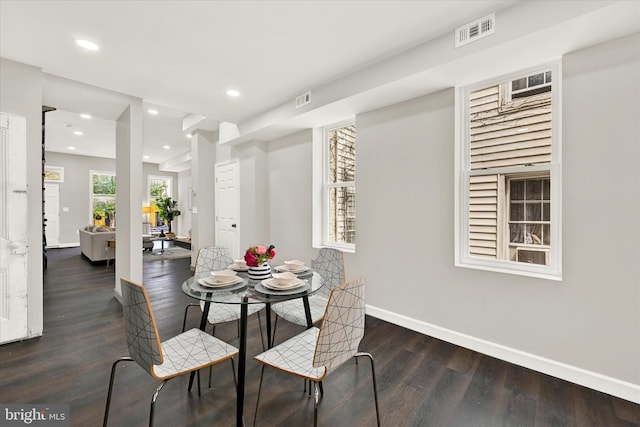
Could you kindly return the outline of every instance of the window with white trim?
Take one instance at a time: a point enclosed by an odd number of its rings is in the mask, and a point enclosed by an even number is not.
[[[157,199],[161,197],[167,197],[172,195],[171,188],[172,178],[167,176],[158,176],[148,175],[149,201],[149,205],[154,205]]]
[[[456,158],[456,265],[561,280],[560,165],[560,143],[559,62],[458,89],[456,106],[460,125],[457,135]]]
[[[322,228],[323,240],[322,245],[346,249],[355,249],[356,228],[356,195],[355,191],[356,173],[356,127],[354,122],[325,127],[323,131],[323,224]]]
[[[170,197],[172,194],[172,178],[168,176],[162,176],[148,175],[148,197],[149,201],[148,205],[149,217],[148,221],[152,231],[157,231],[161,228],[168,232],[168,226],[164,226],[164,222],[159,215],[159,210],[156,204],[156,200],[160,198]]]
[[[90,170],[91,188],[90,201],[93,220],[91,221],[95,225],[115,228],[116,224],[115,212],[116,202],[116,177],[114,172],[103,172]]]

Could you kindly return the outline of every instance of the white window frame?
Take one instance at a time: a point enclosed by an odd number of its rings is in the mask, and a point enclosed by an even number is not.
[[[90,193],[89,202],[90,224],[94,224],[93,209],[94,203],[93,180],[93,175],[107,175],[111,176],[116,177],[116,173],[113,171],[89,170],[89,189]],[[114,200],[117,194],[117,186],[116,188],[116,194],[113,194]]]
[[[456,88],[455,117],[455,200],[454,205],[455,227],[454,233],[455,245],[455,266],[562,281],[562,230],[561,163],[562,107],[561,102],[562,96],[561,61],[557,61],[517,71],[470,85]],[[469,226],[470,159],[469,152],[469,97],[472,92],[482,88],[507,82],[523,76],[528,76],[545,69],[551,70],[553,82],[552,97],[552,147],[550,164],[533,166],[504,168],[475,172],[475,174],[501,174],[542,173],[548,171],[551,181],[551,247],[549,251],[549,265],[545,266],[534,264],[520,263],[508,260],[475,257],[470,255],[469,240],[470,233]]]
[[[313,160],[312,180],[313,182],[313,203],[312,207],[313,215],[313,232],[312,241],[313,247],[327,247],[334,248],[351,253],[355,253],[356,245],[347,243],[333,242],[329,241],[329,212],[328,195],[330,188],[349,187],[356,187],[356,181],[336,183],[328,183],[329,144],[328,135],[329,131],[339,128],[355,124],[355,117],[345,120],[322,127],[314,128],[312,132]]]
[[[151,195],[150,193],[152,180],[161,180],[168,181],[167,193],[166,196],[173,198],[172,191],[173,193],[173,179],[171,176],[161,175],[148,175],[147,180],[147,193],[146,191],[147,199],[147,206],[151,206]]]

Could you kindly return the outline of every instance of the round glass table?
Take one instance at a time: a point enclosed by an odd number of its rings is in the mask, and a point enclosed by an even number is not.
[[[210,273],[195,275],[186,280],[182,284],[182,290],[187,296],[204,302],[199,328],[205,331],[210,303],[235,304],[240,305],[240,325],[237,397],[237,417],[236,422],[237,426],[243,426],[246,360],[247,321],[248,305],[262,303],[266,304],[267,343],[271,343],[271,304],[299,298],[303,300],[307,321],[307,327],[313,327],[310,313],[308,297],[319,290],[323,285],[323,279],[317,272],[310,271],[296,275],[303,281],[303,285],[299,288],[286,291],[274,291],[264,286],[262,282],[249,280],[246,272],[240,272],[236,274],[243,280],[238,283],[225,286],[207,286],[203,279],[211,277]],[[192,372],[190,384],[194,377]]]

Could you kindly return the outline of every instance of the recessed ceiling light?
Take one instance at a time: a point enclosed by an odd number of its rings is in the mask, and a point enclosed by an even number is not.
[[[148,112],[149,114],[154,115],[158,115],[158,111],[154,109],[149,109]]]
[[[148,159],[151,158],[147,155],[144,155],[143,157],[144,159]]]
[[[165,145],[162,147],[166,150],[169,150],[171,147],[169,145]]]
[[[231,97],[237,97],[241,94],[240,93],[238,90],[232,89],[228,89],[230,90],[227,90],[226,94]]]
[[[80,113],[80,117],[83,119],[87,119],[86,120],[93,118],[92,117],[91,115],[86,113],[82,113],[81,115]]]
[[[87,50],[94,51],[95,51],[99,50],[99,46],[95,43],[88,40],[82,39],[76,39],[75,42],[77,45]]]
[[[186,134],[186,138],[191,139],[192,138],[192,134],[191,133],[187,133],[189,134]]]
[[[76,150],[76,147],[74,146],[68,146],[67,149],[70,150]]]
[[[83,134],[83,132],[81,131],[74,131],[73,133],[78,136],[82,136]]]

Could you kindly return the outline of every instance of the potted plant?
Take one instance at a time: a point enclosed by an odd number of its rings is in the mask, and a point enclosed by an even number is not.
[[[177,202],[170,197],[161,197],[157,199],[155,203],[159,210],[158,215],[164,220],[168,227],[167,237],[173,238],[175,235],[172,231],[172,223],[173,219],[181,214],[181,211],[177,209]]]

